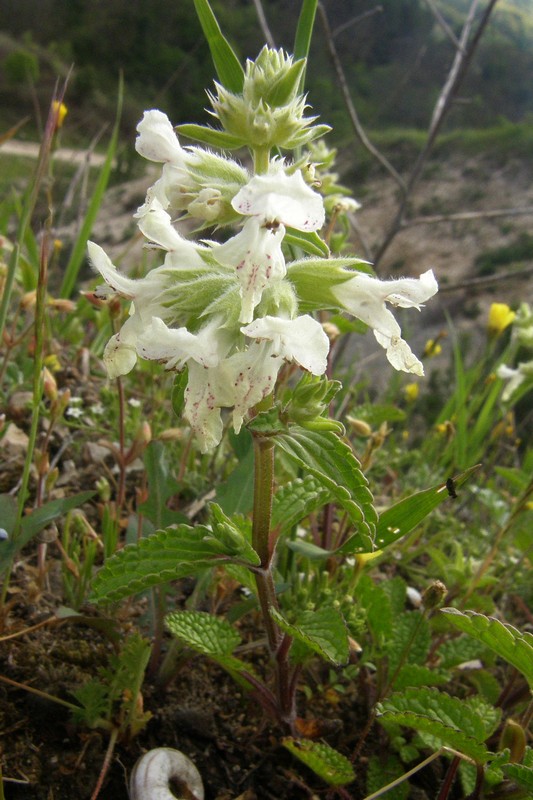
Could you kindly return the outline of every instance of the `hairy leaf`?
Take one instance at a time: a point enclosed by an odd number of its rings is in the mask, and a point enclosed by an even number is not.
[[[299,614],[294,624],[289,623],[281,613],[271,608],[270,612],[277,625],[286,633],[306,647],[332,663],[337,665],[347,663],[349,655],[348,632],[343,618],[338,610],[330,606],[326,606],[312,611],[305,611]]]
[[[217,504],[213,503],[210,507],[213,534],[227,549],[231,553],[240,560],[246,561],[252,565],[258,566],[261,561],[259,556],[250,543],[251,535],[251,528],[248,520],[241,518],[239,526],[235,520],[228,517]],[[246,529],[248,529],[248,537]]]
[[[310,514],[319,509],[332,499],[332,492],[321,484],[314,476],[308,475],[303,478],[298,478],[282,486],[276,493],[273,500],[272,513],[272,528],[279,528],[281,533],[285,533]],[[328,553],[323,551],[327,558]]]
[[[419,687],[405,690],[401,693],[395,693],[377,706],[378,717],[384,721],[391,721],[429,735],[443,744],[458,750],[471,758],[478,763],[486,763],[489,754],[483,743],[486,737],[485,726],[481,718],[459,698],[453,697],[436,689]]]
[[[286,736],[282,741],[283,745],[295,756],[326,782],[332,786],[343,786],[353,781],[355,777],[352,765],[347,758],[326,744],[306,739],[294,739]]]
[[[173,528],[159,531],[135,544],[126,546],[106,561],[94,579],[92,589],[92,599],[96,602],[106,602],[115,601],[144,590],[188,575],[192,575],[220,561],[227,560],[230,556],[226,547],[219,541],[215,539],[211,531],[203,526],[191,527],[187,525],[179,525]]]
[[[344,553],[363,552],[372,552],[374,548],[374,532],[377,515],[372,504],[372,497],[365,477],[361,471],[359,463],[349,446],[342,442],[337,435],[329,431],[310,431],[294,425],[288,433],[277,435],[274,439],[275,443],[308,474],[313,475],[323,487],[330,490],[338,503],[345,509],[358,532],[339,551]]]
[[[533,634],[521,631],[506,623],[501,622],[495,618],[486,616],[473,611],[462,612],[454,608],[445,608],[440,611],[446,615],[448,620],[458,628],[484,644],[512,665],[524,675],[529,685],[533,690]]]
[[[248,673],[252,671],[249,665],[232,655],[233,650],[240,644],[241,638],[236,629],[228,621],[205,612],[193,611],[177,611],[166,615],[165,622],[171,633],[195,651],[212,659],[228,672],[243,686],[251,688],[244,673]]]
[[[176,126],[176,130],[179,135],[212,147],[225,150],[233,150],[243,147],[242,139],[239,138],[213,128],[192,123],[186,123],[181,125]]]

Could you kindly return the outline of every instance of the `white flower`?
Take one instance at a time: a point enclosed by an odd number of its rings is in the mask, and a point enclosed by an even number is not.
[[[244,225],[241,232],[221,245],[213,245],[213,256],[222,265],[234,268],[240,284],[242,307],[239,321],[246,323],[252,320],[255,307],[259,304],[265,287],[271,282],[282,279],[286,273],[285,261],[281,248],[281,243],[286,230],[283,225],[272,226],[263,224],[257,217],[251,217]]]
[[[110,339],[104,351],[103,358],[108,377],[112,379],[128,373],[135,365],[137,358],[136,346],[138,338],[150,323],[153,317],[168,318],[173,312],[163,304],[164,297],[171,282],[172,270],[165,267],[154,269],[144,278],[138,280],[130,279],[119,272],[101,247],[90,241],[87,243],[90,260],[94,268],[99,271],[109,288],[98,288],[96,293],[101,296],[116,293],[127,299],[134,301],[130,308],[130,315],[119,332]]]
[[[327,357],[329,350],[329,340],[320,323],[308,315],[303,315],[293,320],[289,320],[271,316],[265,316],[240,329],[247,337],[263,340],[268,340],[272,342],[272,354],[283,358],[288,361],[294,361],[302,367],[317,376],[325,372],[327,365]]]
[[[168,254],[165,259],[165,266],[183,267],[187,268],[204,265],[199,246],[181,236],[172,224],[171,218],[157,198],[152,197],[137,214],[139,219],[138,224],[139,229],[147,239],[166,250]]]
[[[497,377],[508,382],[502,394],[502,400],[506,403],[527,378],[533,379],[533,361],[529,362],[520,362],[516,369],[511,368],[506,365],[500,365],[496,371]]]
[[[138,136],[135,143],[135,147],[138,153],[149,160],[162,163],[169,163],[177,167],[185,168],[185,152],[181,146],[167,115],[158,110],[150,110],[144,112],[143,118],[137,126]]]
[[[225,396],[220,404],[233,408],[233,422],[234,430],[238,433],[242,425],[244,418],[250,409],[270,394],[274,389],[279,370],[283,363],[283,358],[274,355],[272,343],[266,342],[254,342],[244,351],[235,353],[222,363],[220,369],[220,380]]]
[[[422,364],[412,352],[409,346],[401,337],[401,329],[393,315],[385,306],[385,301],[395,306],[420,308],[422,304],[436,293],[438,288],[433,272],[429,270],[416,279],[411,278],[383,281],[363,273],[358,273],[344,283],[332,287],[331,291],[345,309],[372,328],[379,344],[386,349],[388,361],[397,369],[420,375],[424,374]]]
[[[174,329],[169,328],[161,319],[154,317],[138,338],[137,345],[137,353],[144,358],[165,362],[166,369],[181,369],[191,358],[204,367],[212,367],[218,365],[220,343],[217,333],[220,327],[220,319],[214,318],[196,334],[192,333],[185,327]]]
[[[299,170],[289,176],[285,171],[282,160],[271,163],[268,173],[252,177],[250,181],[237,192],[232,201],[233,208],[239,213],[246,216],[257,216],[262,220],[270,222],[277,221],[301,231],[316,231],[324,225],[325,213],[322,197],[306,184]]]

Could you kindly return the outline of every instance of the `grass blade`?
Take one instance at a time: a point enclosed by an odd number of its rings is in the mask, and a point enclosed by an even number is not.
[[[221,84],[228,90],[236,94],[242,92],[244,77],[244,71],[232,47],[222,33],[208,0],[194,0],[196,11],[210,50],[216,71]]]

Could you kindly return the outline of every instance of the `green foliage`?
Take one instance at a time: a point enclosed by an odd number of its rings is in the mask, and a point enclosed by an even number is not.
[[[417,687],[391,695],[388,699],[377,705],[378,720],[383,723],[393,722],[414,729],[421,735],[438,743],[453,748],[471,758],[477,763],[484,764],[489,760],[489,754],[483,743],[487,737],[484,722],[478,714],[465,706],[464,702],[436,689]]]
[[[325,606],[312,611],[305,611],[297,615],[294,622],[288,622],[281,613],[272,608],[270,611],[271,615],[280,629],[293,638],[300,647],[296,647],[297,653],[292,655],[296,661],[302,660],[309,651],[315,652],[332,664],[341,665],[347,663],[349,654],[348,637],[346,626],[341,614],[336,608]]]
[[[3,62],[3,67],[8,81],[12,84],[16,86],[37,82],[39,78],[39,62],[36,55],[26,50],[18,50],[10,53],[6,56]]]
[[[310,768],[322,779],[332,786],[343,786],[353,781],[355,777],[353,767],[347,758],[326,744],[306,739],[293,739],[286,736],[282,741],[283,745],[295,756]]]
[[[143,712],[139,699],[140,691],[151,650],[150,643],[139,635],[134,633],[127,638],[118,654],[111,656],[108,667],[102,670],[100,676],[93,678],[74,692],[74,696],[82,707],[73,714],[76,721],[94,728],[99,727],[118,730],[118,737],[123,738],[137,735],[151,718],[150,712]]]
[[[526,632],[521,632],[512,626],[490,617],[472,611],[462,612],[453,608],[441,609],[450,622],[464,632],[478,640],[491,649],[521,672],[533,690],[533,634]]]

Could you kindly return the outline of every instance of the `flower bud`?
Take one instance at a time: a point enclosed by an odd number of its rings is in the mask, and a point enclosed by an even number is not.
[[[426,588],[422,594],[422,605],[427,610],[431,610],[439,608],[443,603],[447,593],[447,589],[443,582],[437,580],[434,581]]]
[[[498,747],[499,751],[509,748],[510,752],[510,762],[515,763],[520,763],[525,753],[526,745],[526,735],[524,730],[520,724],[512,719],[508,719],[502,732]]]

